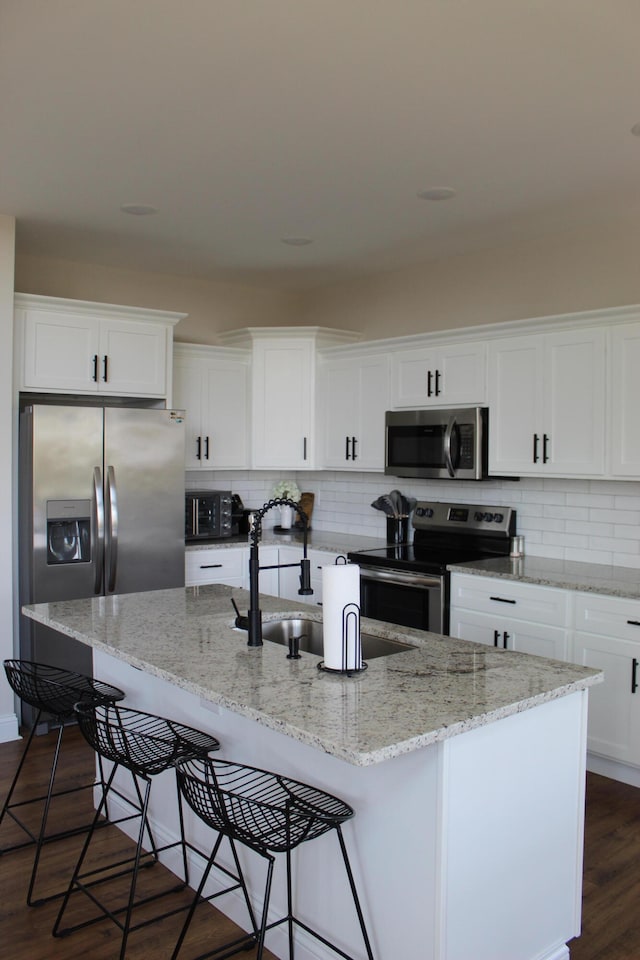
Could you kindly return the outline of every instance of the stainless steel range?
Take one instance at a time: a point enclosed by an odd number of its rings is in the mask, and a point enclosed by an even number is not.
[[[516,511],[508,507],[420,501],[416,504],[412,521],[414,532],[413,542],[390,545],[381,548],[348,553],[348,560],[361,566],[361,614],[366,617],[443,634],[449,631],[449,575],[446,568],[449,564],[509,555],[510,541],[516,530]]]

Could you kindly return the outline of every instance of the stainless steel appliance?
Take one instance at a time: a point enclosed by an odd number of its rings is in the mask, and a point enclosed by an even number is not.
[[[367,617],[447,635],[449,627],[449,575],[446,568],[448,564],[508,555],[511,541],[516,529],[516,511],[508,507],[420,501],[416,505],[413,516],[414,539],[412,543],[390,544],[382,548],[348,553],[348,559],[361,566],[361,615]]]
[[[117,407],[35,404],[26,406],[20,416],[19,554],[21,604],[34,603],[184,586],[184,424],[182,411]],[[91,673],[91,649],[21,616],[20,623],[20,656],[25,658]]]
[[[185,494],[185,539],[190,542],[201,540],[211,540],[229,537],[233,534],[233,519],[232,496],[231,491],[215,491],[210,490],[189,492]]]
[[[467,408],[433,409],[386,412],[385,429],[386,440],[385,473],[400,477],[479,480],[487,476],[488,466],[488,450],[487,435],[488,409],[480,407]]]

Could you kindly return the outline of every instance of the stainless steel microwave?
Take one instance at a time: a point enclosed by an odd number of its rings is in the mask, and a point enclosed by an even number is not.
[[[448,479],[480,480],[487,476],[488,455],[487,434],[488,409],[480,407],[466,408],[428,409],[387,412],[385,426],[386,440],[385,473],[398,477]]]

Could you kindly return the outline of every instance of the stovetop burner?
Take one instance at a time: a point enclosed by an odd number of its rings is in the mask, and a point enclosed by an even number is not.
[[[413,517],[414,538],[412,543],[392,544],[371,550],[357,551],[348,554],[348,559],[363,566],[388,567],[403,570],[430,573],[444,573],[448,564],[457,563],[508,555],[511,537],[516,533],[516,512],[508,507],[489,507],[481,505],[420,501],[416,505]]]

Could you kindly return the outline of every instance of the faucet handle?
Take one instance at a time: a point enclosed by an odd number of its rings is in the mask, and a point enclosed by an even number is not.
[[[240,629],[248,630],[248,617],[241,614],[233,597],[231,597],[231,603],[236,613],[235,626]]]
[[[313,595],[314,592],[311,586],[310,579],[310,560],[305,557],[301,561],[300,587],[298,591],[298,595]]]

